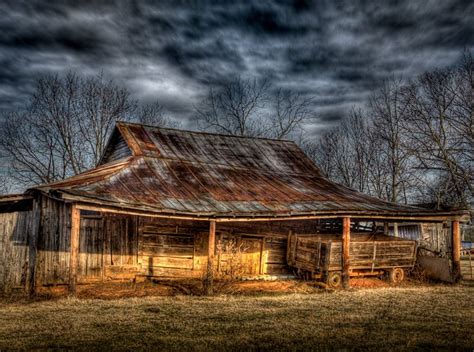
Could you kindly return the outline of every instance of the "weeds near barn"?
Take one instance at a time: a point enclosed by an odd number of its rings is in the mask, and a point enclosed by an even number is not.
[[[359,289],[344,291],[316,291],[312,294],[288,293],[276,295],[262,294],[205,297],[180,295],[172,297],[144,297],[106,300],[61,298],[63,299],[23,303],[0,303],[0,349],[63,348],[96,349],[110,348],[121,350],[144,348],[163,350],[255,349],[348,349],[357,348],[378,350],[433,349],[473,349],[474,313],[472,302],[474,286],[427,286],[418,287]]]

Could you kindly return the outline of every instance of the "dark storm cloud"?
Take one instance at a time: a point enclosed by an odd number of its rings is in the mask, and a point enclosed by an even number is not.
[[[441,1],[306,1],[302,0],[274,2],[256,1],[129,1],[11,1],[3,4],[0,20],[0,111],[9,111],[24,106],[37,78],[45,74],[62,74],[73,69],[84,75],[104,74],[127,87],[137,99],[145,101],[160,100],[176,118],[181,118],[187,127],[193,127],[192,113],[194,105],[208,88],[239,76],[269,79],[276,86],[314,96],[316,115],[308,124],[308,131],[314,134],[342,118],[353,105],[362,105],[383,80],[395,75],[409,78],[426,70],[453,65],[464,49],[474,47],[473,2],[452,0]]]

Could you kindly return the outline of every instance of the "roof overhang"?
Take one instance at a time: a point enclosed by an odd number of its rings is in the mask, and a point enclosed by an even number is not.
[[[226,214],[181,212],[165,209],[158,209],[151,207],[139,205],[119,205],[113,202],[107,202],[103,200],[82,197],[65,193],[60,193],[56,199],[71,203],[75,203],[79,209],[100,212],[143,216],[148,217],[173,218],[187,220],[226,222],[245,222],[268,221],[301,220],[305,220],[350,217],[355,219],[372,221],[377,220],[399,221],[410,222],[436,222],[455,221],[468,222],[470,219],[470,214],[468,210],[448,211],[441,211],[421,210],[417,213],[413,212],[397,212],[365,211],[355,210],[333,211],[294,212],[252,213],[238,213]]]

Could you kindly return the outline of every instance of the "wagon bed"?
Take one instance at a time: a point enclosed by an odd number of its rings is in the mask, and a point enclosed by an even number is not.
[[[416,258],[416,241],[404,239],[378,234],[355,233],[351,235],[350,252],[350,276],[378,275],[397,268],[413,269]],[[287,256],[288,265],[293,268],[299,273],[303,273],[313,278],[327,277],[332,272],[340,272],[342,268],[342,241],[340,235],[303,235],[293,234],[289,236]]]

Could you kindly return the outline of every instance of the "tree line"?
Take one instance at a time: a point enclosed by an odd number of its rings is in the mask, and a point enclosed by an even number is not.
[[[352,109],[339,125],[324,132],[317,140],[304,133],[304,124],[316,116],[313,98],[290,90],[276,89],[268,80],[246,79],[239,78],[208,90],[194,110],[198,129],[226,134],[295,140],[316,163],[328,178],[360,191],[389,201],[402,203],[417,202],[433,203],[437,206],[466,206],[473,194],[474,134],[473,99],[473,61],[470,53],[465,53],[462,61],[457,67],[425,73],[409,81],[391,79],[373,94],[366,106]],[[57,181],[92,168],[97,164],[117,120],[135,121],[152,125],[177,127],[176,123],[168,118],[159,102],[145,105],[132,98],[127,90],[100,76],[85,79],[72,72],[64,77],[49,76],[39,79],[26,109],[3,116],[0,127],[0,146],[10,165],[10,178],[22,187]],[[6,177],[0,174],[0,193],[8,190]]]
[[[474,67],[471,53],[465,53],[462,61],[457,67],[429,72],[423,74],[409,81],[391,80],[372,96],[364,109],[353,109],[347,118],[343,120],[342,124],[325,132],[317,142],[307,144],[307,150],[327,177],[355,189],[393,202],[406,203],[414,202],[431,204],[438,208],[449,206],[454,207],[467,207],[473,196],[474,166],[474,122],[473,109]]]

